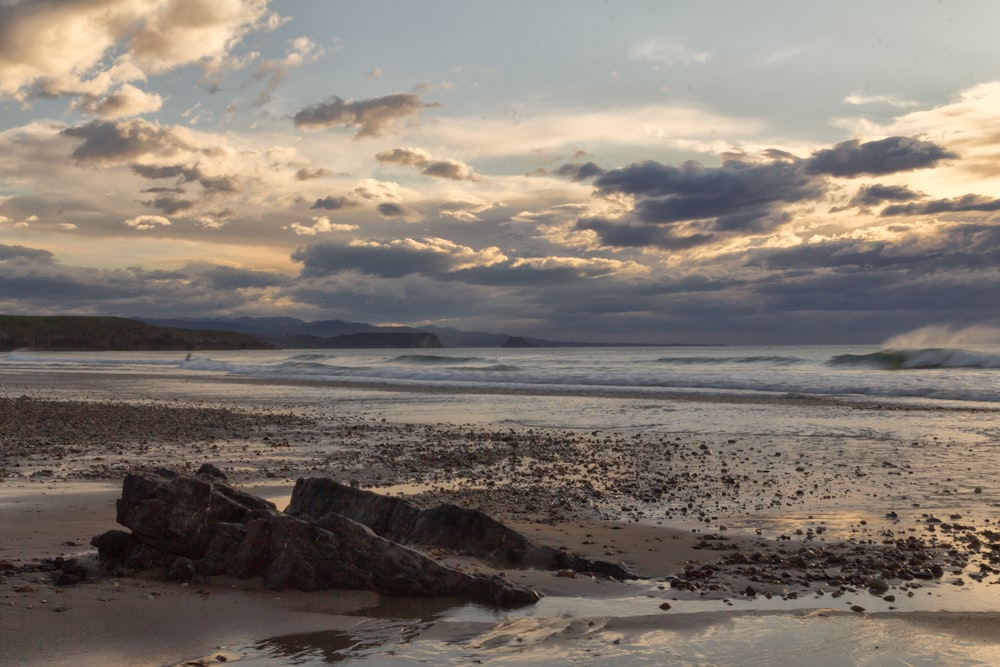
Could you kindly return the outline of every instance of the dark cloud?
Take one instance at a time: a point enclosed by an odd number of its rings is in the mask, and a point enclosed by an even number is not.
[[[393,163],[405,166],[414,166],[419,167],[425,165],[430,159],[429,155],[425,152],[413,149],[403,148],[397,148],[377,153],[375,157],[379,163]]]
[[[605,173],[603,169],[594,162],[588,162],[584,163],[570,163],[564,164],[555,171],[556,175],[568,177],[575,181],[581,181],[600,176]]]
[[[152,179],[178,178],[185,182],[196,181],[200,177],[200,173],[197,168],[180,165],[171,165],[161,166],[153,165],[133,164],[129,166],[133,172],[142,177]]]
[[[145,156],[155,156],[160,157],[171,156],[183,151],[187,151],[192,148],[177,136],[171,129],[141,120],[115,121],[95,121],[79,126],[62,129],[61,135],[84,140],[71,154],[72,159],[101,163],[111,163],[129,161]]]
[[[716,235],[706,233],[678,234],[668,228],[652,225],[636,224],[625,221],[617,221],[596,217],[586,217],[578,219],[575,229],[593,231],[598,235],[604,245],[615,247],[655,247],[671,250],[681,250],[709,243],[716,239]]]
[[[927,202],[891,205],[882,210],[880,215],[884,217],[911,215],[930,215],[953,212],[989,212],[1000,211],[1000,200],[974,194],[969,194],[958,198],[935,200]]]
[[[627,194],[635,197],[634,209],[623,220],[580,219],[576,228],[596,231],[606,245],[625,247],[652,246],[671,249],[681,249],[712,242],[724,235],[770,231],[789,221],[792,217],[781,208],[788,204],[819,199],[827,189],[825,181],[804,171],[800,162],[752,163],[730,159],[718,167],[706,167],[692,160],[679,167],[648,161],[601,173],[593,182],[599,195]]]
[[[470,285],[505,287],[528,285],[551,287],[558,284],[577,284],[580,278],[599,278],[611,276],[619,269],[619,263],[596,260],[590,262],[543,257],[514,259],[497,253],[495,248],[479,251],[438,239],[404,239],[390,242],[341,243],[317,242],[297,250],[292,259],[303,264],[302,275],[306,277],[329,276],[353,272],[383,278],[403,278],[417,275],[450,284],[459,283]]]
[[[241,181],[238,176],[232,175],[207,176],[203,175],[198,179],[199,184],[208,192],[221,193],[239,193],[242,189]]]
[[[15,246],[0,244],[0,261],[6,261],[20,259],[35,261],[49,262],[54,258],[53,253],[46,250],[30,248],[22,246]]]
[[[394,203],[385,202],[378,205],[376,208],[379,213],[386,217],[397,217],[405,215],[405,211],[403,207]]]
[[[200,269],[200,279],[213,289],[225,291],[240,289],[277,287],[289,284],[289,280],[286,276],[274,272],[245,269],[223,266],[209,266]]]
[[[324,168],[317,168],[303,167],[296,171],[295,178],[300,181],[304,181],[321,178],[331,175],[330,171]]]
[[[240,178],[234,175],[224,175],[210,176],[204,173],[198,165],[154,165],[132,164],[129,168],[139,176],[150,179],[157,179],[176,178],[180,183],[198,182],[205,191],[211,193],[236,193],[242,191],[242,186]]]
[[[344,196],[328,196],[324,198],[317,199],[313,205],[309,208],[314,209],[337,210],[347,207],[354,206],[357,204]]]
[[[785,276],[796,273],[810,274],[818,270],[832,269],[842,274],[862,273],[894,270],[905,271],[911,276],[936,273],[946,274],[971,270],[996,273],[996,267],[1000,265],[1000,228],[987,224],[963,224],[940,229],[933,237],[892,242],[857,239],[836,239],[784,248],[762,248],[751,251],[745,259],[745,266],[763,269]]]
[[[453,271],[459,265],[454,256],[431,246],[394,243],[349,244],[345,245],[330,243],[314,243],[295,251],[290,258],[303,264],[303,275],[308,276],[326,275],[346,271],[354,271],[382,277],[397,278],[413,274],[437,275]]]
[[[384,151],[376,154],[376,160],[381,164],[392,163],[420,168],[423,175],[454,180],[464,180],[475,181],[480,179],[470,166],[464,163],[453,159],[439,160],[433,159],[429,154],[421,150],[404,148],[398,148],[388,151]]]
[[[885,139],[862,143],[857,140],[846,141],[835,145],[832,149],[817,150],[807,162],[806,168],[809,173],[829,175],[839,177],[853,177],[865,174],[874,175],[888,174],[932,167],[942,160],[949,159],[957,159],[959,156],[931,142],[909,137],[893,136]]]
[[[861,186],[849,205],[856,207],[869,207],[878,205],[884,202],[891,201],[899,202],[919,199],[924,195],[910,190],[907,186],[875,184]]]
[[[333,97],[326,101],[301,110],[293,118],[295,126],[300,128],[319,129],[339,126],[357,128],[356,138],[383,136],[391,132],[398,121],[416,114],[422,109],[435,107],[440,105],[423,103],[420,96],[414,93],[397,93],[381,97],[357,101],[346,101],[338,97]]]
[[[454,160],[436,160],[430,162],[422,169],[421,173],[428,176],[453,180],[466,180],[473,181],[478,180],[478,176],[474,173],[470,167],[464,163]]]
[[[165,215],[171,215],[184,212],[193,208],[194,204],[191,200],[167,196],[159,197],[152,200],[143,202],[146,206],[162,211]]]
[[[655,247],[678,250],[719,241],[728,237],[772,232],[793,220],[789,205],[821,201],[830,187],[830,176],[854,176],[862,174],[885,174],[933,166],[942,159],[958,157],[930,142],[902,136],[864,143],[856,141],[843,142],[803,160],[780,149],[766,151],[767,162],[750,161],[738,153],[729,153],[720,167],[707,167],[693,160],[677,166],[647,161],[608,171],[592,163],[563,165],[555,173],[576,180],[592,178],[598,196],[621,194],[634,198],[631,210],[618,218],[580,218],[575,228],[596,232],[603,244],[616,247]],[[888,201],[905,201],[922,196],[904,187],[875,184],[861,189],[851,204],[857,206]]]

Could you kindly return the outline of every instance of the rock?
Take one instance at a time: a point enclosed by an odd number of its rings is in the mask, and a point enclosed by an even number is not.
[[[448,549],[466,555],[480,558],[498,567],[532,567],[550,570],[569,570],[599,574],[620,579],[637,579],[638,575],[622,563],[586,559],[540,544],[480,511],[447,504],[424,510],[403,499],[382,495],[348,486],[327,478],[307,478],[297,480],[286,512],[297,517],[319,519],[333,513],[344,516],[367,526],[378,535],[401,544]]]
[[[859,605],[854,605],[850,608],[852,612],[861,613],[865,612],[865,608]]]
[[[130,533],[119,530],[110,530],[100,535],[96,536],[91,539],[91,545],[97,548],[102,559],[106,559],[110,561],[115,561],[124,560],[126,555],[135,546],[135,541]]]
[[[416,596],[453,596],[493,606],[519,606],[536,602],[540,598],[536,592],[494,576],[472,575],[441,565],[419,552],[376,535],[371,529],[346,517],[330,512],[316,522],[276,511],[273,504],[230,487],[215,477],[186,475],[167,470],[131,473],[124,480],[122,497],[117,504],[118,521],[133,532],[110,531],[91,540],[99,549],[102,563],[122,561],[132,567],[170,566],[168,576],[179,579],[197,573],[226,574],[244,578],[260,576],[271,589],[293,588],[302,590],[343,589],[370,590],[389,595]]]
[[[876,595],[880,595],[885,593],[889,590],[889,586],[888,582],[881,578],[877,577],[872,577],[868,582],[868,588],[871,593]]]
[[[179,557],[174,560],[169,569],[167,574],[167,578],[174,581],[191,581],[195,575],[195,562],[189,558],[183,557]]]
[[[204,463],[199,468],[196,473],[197,476],[204,476],[209,478],[227,482],[228,480],[227,476],[217,467],[213,464],[209,463]]]
[[[660,609],[665,611],[671,609],[671,605],[668,602],[664,602],[659,605]]]

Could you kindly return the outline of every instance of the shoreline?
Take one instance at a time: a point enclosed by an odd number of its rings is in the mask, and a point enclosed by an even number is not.
[[[244,385],[264,387],[303,387],[360,392],[442,395],[584,398],[622,400],[646,400],[665,403],[696,403],[726,405],[784,405],[823,408],[830,407],[879,412],[1000,413],[1000,403],[942,398],[867,395],[862,394],[816,395],[799,391],[729,390],[691,388],[685,391],[653,386],[645,390],[611,386],[604,387],[591,385],[584,389],[572,385],[550,384],[534,387],[499,383],[460,383],[395,380],[345,380],[278,377],[268,378],[222,374],[218,371],[204,371],[205,375],[176,372],[146,373],[133,371],[126,375],[109,371],[74,372],[74,385],[106,391],[109,384],[124,383],[146,386],[159,382],[192,383],[203,385]],[[63,371],[32,369],[30,377],[15,374],[19,380],[24,382],[23,391],[37,392],[60,391],[65,385]],[[7,395],[18,392],[8,386]]]
[[[2,586],[6,597],[0,601],[0,661],[42,664],[109,664],[104,647],[114,643],[131,664],[163,664],[276,635],[322,630],[356,633],[371,613],[385,623],[401,605],[415,615],[431,613],[434,601],[407,602],[365,593],[274,593],[251,581],[214,581],[198,590],[145,577],[124,580],[102,577],[70,587],[54,587],[48,574],[25,566],[57,557],[86,557],[90,537],[115,526],[113,509],[124,471],[137,466],[194,468],[206,461],[223,468],[239,487],[274,500],[285,497],[297,476],[329,476],[370,488],[413,489],[407,497],[426,506],[448,501],[479,507],[543,543],[591,558],[626,561],[647,578],[634,585],[529,571],[505,571],[512,581],[528,584],[547,595],[536,609],[518,612],[542,628],[565,613],[615,619],[603,633],[620,626],[635,634],[648,615],[682,625],[694,614],[708,614],[708,624],[728,623],[727,618],[771,614],[824,618],[860,615],[916,623],[926,617],[943,621],[973,615],[980,626],[1000,630],[990,589],[1000,578],[985,554],[996,525],[979,522],[969,530],[953,528],[977,518],[920,520],[920,510],[874,524],[857,518],[843,528],[800,515],[816,508],[808,494],[785,496],[777,517],[793,517],[781,533],[729,530],[723,523],[738,518],[740,503],[779,483],[790,489],[788,477],[819,463],[790,457],[788,447],[745,435],[709,444],[696,438],[644,438],[622,433],[591,434],[448,424],[400,424],[350,416],[150,402],[50,401],[35,397],[9,412],[19,399],[0,399],[6,415],[0,487]],[[921,556],[961,547],[964,559],[941,560],[943,576],[931,580],[887,578],[870,593],[866,586],[915,553]],[[672,491],[686,511],[684,523],[641,516],[638,504],[655,489],[661,504]],[[454,639],[462,636],[462,611],[438,619],[437,630]],[[886,534],[920,541],[894,562],[885,555],[896,549]],[[157,623],[160,640],[145,643],[132,619]],[[867,574],[837,579],[836,567],[845,568],[852,550],[859,556],[851,567],[868,567]],[[197,608],[218,619],[192,630],[190,610]],[[670,454],[668,469],[649,465],[651,447]],[[478,571],[484,565],[444,554],[443,561]],[[740,466],[756,471],[765,460],[773,471],[739,476]],[[825,578],[812,580],[813,559]],[[508,615],[479,623],[508,624]],[[617,506],[618,521],[601,515]],[[968,575],[983,564],[981,582]],[[716,467],[726,473],[698,477]],[[745,559],[719,565],[737,553]],[[721,459],[715,449],[730,448]],[[871,484],[859,477],[851,485]]]

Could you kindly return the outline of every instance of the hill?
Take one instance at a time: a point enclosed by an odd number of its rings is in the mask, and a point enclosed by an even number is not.
[[[7,351],[23,348],[56,351],[83,350],[92,351],[169,350],[271,349],[272,345],[252,335],[231,331],[186,329],[156,326],[145,322],[117,317],[79,316],[20,316],[0,315],[0,350]]]
[[[309,322],[294,318],[285,317],[195,318],[136,318],[155,325],[179,328],[218,329],[244,332],[266,340],[279,348],[345,347],[350,345],[350,339],[330,343],[313,340],[314,338],[331,339],[354,334],[382,333],[387,334],[432,334],[444,348],[467,347],[501,347],[512,338],[525,341],[531,346],[547,347],[588,345],[584,343],[575,343],[524,337],[513,337],[504,333],[490,333],[429,326],[418,328],[399,326],[384,326],[340,320],[326,320]],[[402,336],[398,339],[407,342],[397,347],[438,347],[434,344],[425,345],[413,344],[419,339]]]

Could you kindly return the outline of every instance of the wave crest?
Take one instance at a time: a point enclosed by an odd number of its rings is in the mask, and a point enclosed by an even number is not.
[[[847,354],[835,356],[828,361],[829,366],[868,368],[886,370],[912,370],[946,368],[1000,368],[1000,354],[947,348],[927,348],[922,349],[884,350],[878,352],[859,355]]]

